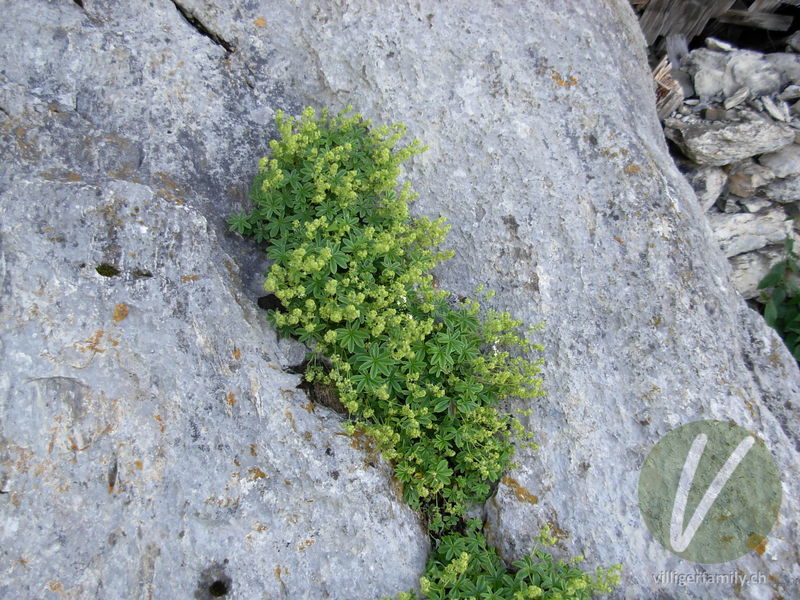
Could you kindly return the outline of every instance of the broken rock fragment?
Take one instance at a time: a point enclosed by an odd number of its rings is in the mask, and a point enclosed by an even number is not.
[[[792,221],[787,219],[786,215],[782,209],[778,208],[758,215],[747,213],[737,213],[733,214],[717,213],[708,214],[709,223],[720,246],[725,256],[730,257],[782,242],[792,232]]]
[[[793,130],[788,126],[748,110],[737,121],[716,121],[710,122],[695,118],[684,121],[669,118],[665,122],[665,132],[668,138],[675,142],[687,156],[701,165],[722,166],[760,154],[777,151],[793,142],[795,135]]]
[[[728,183],[728,189],[731,194],[744,198],[748,198],[752,196],[758,188],[768,184],[775,179],[775,174],[768,168],[756,163],[751,160],[747,160],[740,164],[735,166],[729,174]]]

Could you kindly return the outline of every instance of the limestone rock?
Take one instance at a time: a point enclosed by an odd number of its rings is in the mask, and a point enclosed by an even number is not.
[[[769,208],[773,206],[772,202],[766,199],[757,197],[746,198],[741,198],[739,201],[742,206],[750,213],[756,213]]]
[[[800,55],[793,53],[772,53],[764,56],[764,59],[774,67],[782,76],[784,81],[790,82],[794,84],[800,84]]]
[[[782,83],[781,68],[776,64],[760,53],[746,50],[739,50],[731,54],[726,64],[723,85],[723,92],[726,97],[730,97],[741,88],[747,87],[755,97],[779,92]]]
[[[787,125],[775,122],[754,112],[745,112],[739,121],[717,121],[711,122],[689,117],[687,122],[671,118],[665,121],[665,134],[676,143],[687,156],[701,165],[722,166],[750,157],[779,150],[794,141],[794,131]]]
[[[225,62],[229,51],[191,26],[172,3],[87,2],[83,11],[75,2],[4,4],[0,41],[0,153],[0,411],[0,593],[7,598],[42,598],[51,593],[74,599],[210,598],[223,593],[236,598],[329,598],[370,600],[414,587],[425,563],[429,540],[418,518],[397,493],[388,465],[344,433],[340,416],[312,404],[298,388],[299,376],[282,372],[280,348],[248,282],[252,276],[263,279],[263,251],[227,233],[223,218],[241,202],[270,133],[263,122],[277,107],[290,108],[269,79],[260,79],[258,91],[247,86],[245,65]]]
[[[727,179],[727,175],[723,169],[716,167],[704,167],[697,170],[689,176],[689,180],[697,196],[699,203],[705,212],[714,205],[722,192],[725,186]]]
[[[763,155],[758,159],[759,163],[767,167],[779,178],[785,178],[791,176],[800,174],[800,145],[796,144],[791,144],[776,152]]]
[[[785,212],[778,207],[764,214],[739,213],[731,214],[712,213],[708,215],[709,223],[720,246],[725,256],[730,257],[747,252],[782,242],[792,230],[792,221],[787,219]]]
[[[692,51],[684,60],[684,64],[693,79],[694,89],[699,98],[704,100],[716,96],[722,92],[724,85],[725,70],[728,59],[727,53],[701,48]]]
[[[739,293],[746,299],[752,299],[760,297],[759,283],[774,265],[785,258],[785,251],[784,246],[780,244],[745,253],[732,257],[730,261],[733,271],[732,277],[733,283]]]
[[[797,203],[800,199],[800,175],[795,175],[781,180],[775,181],[766,187],[764,193],[772,200],[784,204]]]
[[[775,174],[768,168],[749,159],[741,163],[733,166],[728,175],[728,189],[730,193],[743,198],[748,198],[752,196],[758,188],[768,184],[775,179]]]
[[[793,84],[786,87],[777,97],[781,100],[794,100],[800,97],[800,85]]]

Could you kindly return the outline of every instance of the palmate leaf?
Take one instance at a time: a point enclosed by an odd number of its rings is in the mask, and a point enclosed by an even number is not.
[[[358,392],[367,392],[369,393],[374,392],[379,388],[383,381],[378,377],[369,372],[359,373],[353,374],[350,378],[355,385]]]
[[[267,252],[268,257],[279,263],[285,262],[289,257],[291,250],[287,245],[287,241],[282,238],[277,240],[276,240],[268,247]]]
[[[362,327],[362,319],[357,319],[349,323],[344,327],[336,330],[338,340],[341,346],[351,353],[355,353],[357,349],[363,349],[365,341],[370,335],[368,331]]]
[[[249,217],[246,213],[240,213],[232,215],[228,220],[230,230],[243,235],[249,235],[252,227]]]
[[[329,270],[332,275],[334,275],[341,269],[342,270],[346,269],[350,258],[340,249],[338,244],[337,244],[331,248],[332,252],[332,255],[329,262]]]
[[[355,356],[355,361],[358,367],[361,372],[368,372],[374,377],[381,375],[388,376],[394,363],[389,351],[380,343],[372,343],[366,353],[362,353]]]

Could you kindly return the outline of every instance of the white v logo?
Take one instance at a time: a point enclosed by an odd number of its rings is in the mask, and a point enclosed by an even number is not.
[[[747,436],[741,441],[712,481],[690,519],[686,529],[682,530],[688,494],[694,480],[694,476],[708,439],[706,435],[701,433],[696,436],[690,449],[683,467],[673,506],[670,528],[670,544],[675,552],[682,552],[688,547],[711,507],[732,474],[756,441],[752,436]]]

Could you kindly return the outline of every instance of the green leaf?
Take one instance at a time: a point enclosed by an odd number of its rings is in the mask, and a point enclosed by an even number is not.
[[[768,325],[774,328],[777,318],[777,310],[775,305],[771,299],[770,299],[765,306],[764,317]]]
[[[783,279],[787,266],[785,261],[776,264],[761,281],[758,286],[758,289],[762,289],[775,286]]]
[[[232,215],[228,220],[228,223],[230,227],[230,230],[243,235],[248,235],[252,227],[246,212]]]
[[[447,411],[450,405],[450,399],[446,397],[437,400],[433,408],[433,412],[439,413]]]

